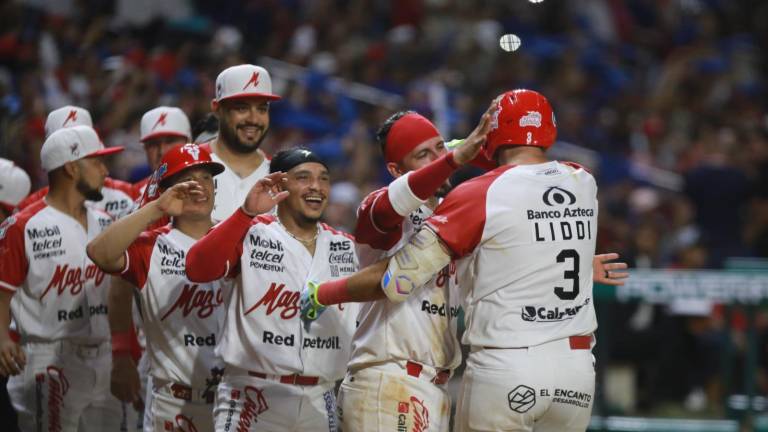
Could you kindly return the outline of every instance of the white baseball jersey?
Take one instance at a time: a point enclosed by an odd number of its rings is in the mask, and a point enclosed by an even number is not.
[[[359,325],[354,335],[352,346],[352,356],[349,367],[353,370],[365,365],[395,360],[408,360],[432,366],[439,369],[452,369],[460,365],[461,355],[456,334],[456,319],[460,306],[456,289],[456,267],[454,261],[402,303],[393,303],[386,299],[362,304],[359,319]],[[396,230],[387,232],[380,231],[371,220],[375,201],[383,197],[386,188],[382,188],[368,195],[363,201],[358,211],[358,228],[356,232],[358,243],[367,243],[360,246],[360,254],[363,266],[369,265],[387,256],[391,256],[406,244],[433,212],[428,206],[421,206],[406,217]]]
[[[260,166],[254,170],[251,174],[243,178],[238,175],[222,160],[212,151],[209,142],[203,145],[210,153],[213,161],[221,163],[225,167],[224,171],[214,177],[215,195],[213,212],[211,217],[216,222],[222,221],[234,213],[234,211],[242,205],[248,193],[258,180],[268,175],[270,160],[262,153],[264,159]]]
[[[459,282],[461,289],[467,296],[467,329],[462,342],[474,346],[509,348],[533,346],[575,335],[590,335],[597,326],[592,296],[592,267],[597,231],[597,187],[592,175],[576,164],[551,161],[543,164],[517,166],[505,165],[463,184],[450,193],[427,222],[457,258],[466,257],[466,271],[461,272]]]
[[[196,388],[206,388],[212,381],[223,365],[214,354],[224,316],[223,297],[223,280],[200,284],[192,283],[186,278],[185,261],[189,249],[196,240],[169,225],[164,227],[142,233],[131,245],[126,252],[126,265],[119,275],[141,289],[143,326],[147,339],[147,352],[149,356],[151,374],[155,377],[180,383]]]
[[[110,338],[107,314],[108,277],[86,256],[86,245],[113,221],[108,215],[87,209],[87,229],[72,217],[46,204],[44,200],[39,201],[7,219],[0,226],[0,289],[14,293],[11,303],[11,312],[23,341],[49,341],[61,339],[72,339],[81,342],[101,342]]]
[[[314,256],[298,241],[290,235],[274,216],[263,215],[254,219],[251,227],[239,247],[240,263],[229,263],[230,270],[227,276],[233,277],[239,272],[238,284],[229,299],[225,326],[218,352],[227,364],[248,370],[277,375],[296,374],[319,377],[324,380],[332,381],[343,377],[349,357],[351,337],[355,327],[355,320],[359,308],[352,304],[329,307],[306,331],[300,319],[299,297],[307,280],[328,280],[353,274],[359,268],[352,237],[320,223]]]
[[[125,182],[107,177],[101,190],[104,199],[97,201],[86,201],[85,206],[109,214],[115,220],[120,218],[132,212],[135,208],[135,201],[141,196],[133,185]],[[31,194],[18,204],[20,210],[44,198],[48,191],[48,187],[46,186]]]

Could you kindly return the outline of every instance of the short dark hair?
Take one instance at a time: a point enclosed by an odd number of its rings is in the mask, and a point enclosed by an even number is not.
[[[296,147],[293,148],[282,150],[273,156],[270,162],[269,174],[279,171],[286,173],[294,167],[304,163],[311,162],[319,163],[330,171],[326,163],[315,153],[305,147]]]
[[[415,111],[409,110],[397,112],[389,117],[381,126],[376,133],[376,139],[380,146],[383,155],[387,154],[386,153],[386,145],[387,137],[394,123],[401,118],[406,115],[411,114],[415,114]]]

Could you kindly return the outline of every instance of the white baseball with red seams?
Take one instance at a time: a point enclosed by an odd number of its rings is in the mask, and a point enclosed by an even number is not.
[[[192,283],[187,279],[185,269],[185,256],[196,240],[169,226],[143,233],[126,251],[126,265],[119,275],[141,289],[143,327],[147,340],[147,353],[150,363],[150,373],[156,386],[179,383],[192,389],[193,394],[203,392],[207,389],[214,392],[224,364],[214,353],[224,318],[224,299],[228,282],[220,280],[209,283]],[[175,400],[168,394],[158,395],[157,389],[152,396],[151,416],[156,429],[164,427],[166,420],[175,423],[178,415],[194,419],[194,424],[200,431],[213,429],[212,402]]]
[[[116,430],[122,418],[121,404],[109,393],[109,371],[111,367],[110,335],[107,319],[107,301],[109,278],[86,256],[85,245],[113,221],[109,216],[90,209],[86,209],[87,229],[71,217],[49,206],[41,200],[5,221],[0,227],[0,288],[12,293],[11,312],[21,339],[20,344],[27,354],[28,363],[21,374],[10,378],[8,386],[22,429],[31,430],[38,427],[71,431],[77,430],[79,421],[89,419],[89,428]]]
[[[523,166],[505,165],[461,185],[450,193],[427,222],[455,257],[462,259],[459,283],[466,300],[466,330],[462,342],[471,346],[456,418],[457,430],[532,430],[534,423],[537,431],[585,431],[590,418],[595,378],[590,349],[591,337],[597,325],[592,298],[592,269],[597,233],[597,187],[591,174],[577,164],[549,162]],[[573,401],[557,395],[563,393],[584,395],[583,400]]]

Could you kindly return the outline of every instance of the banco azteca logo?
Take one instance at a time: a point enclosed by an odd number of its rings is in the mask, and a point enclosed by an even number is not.
[[[525,385],[519,385],[508,393],[508,402],[511,410],[520,413],[524,413],[531,409],[535,404],[536,400],[535,391],[534,389]]]
[[[542,199],[545,204],[549,206],[564,205],[572,205],[576,203],[576,198],[574,194],[560,187],[552,186],[547,189],[543,195]]]

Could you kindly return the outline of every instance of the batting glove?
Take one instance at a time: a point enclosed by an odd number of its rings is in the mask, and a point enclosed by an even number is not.
[[[313,281],[308,281],[305,286],[301,294],[300,301],[301,318],[305,323],[306,328],[308,329],[310,323],[318,318],[326,308],[326,307],[317,301],[317,292],[320,284]]]

